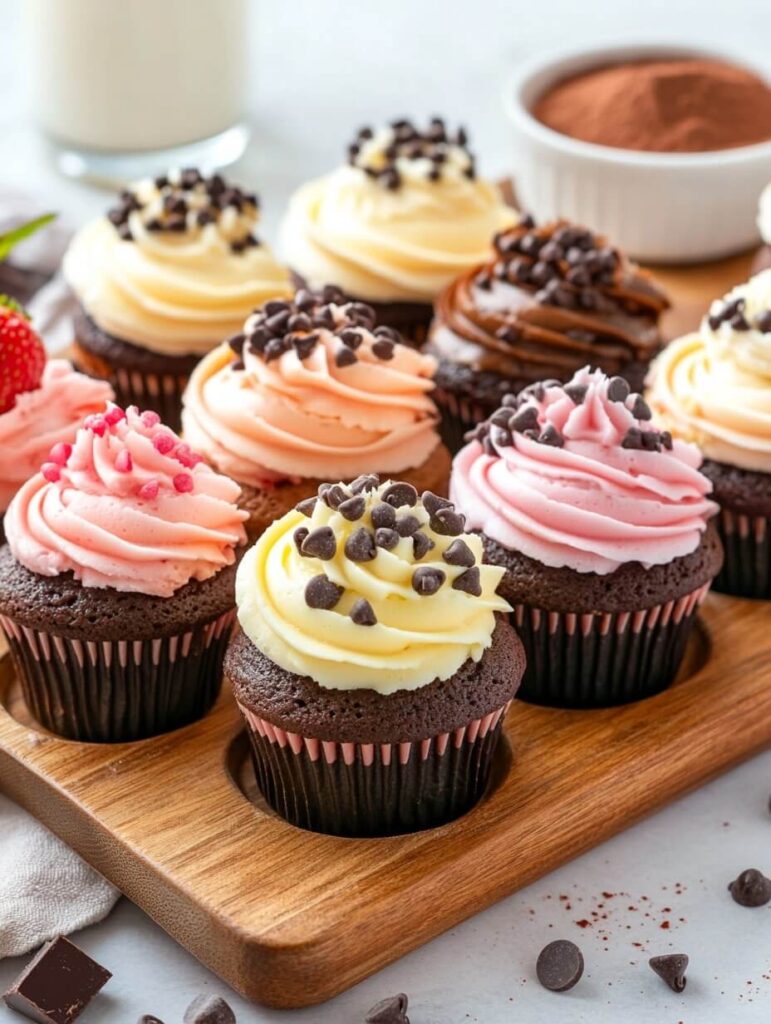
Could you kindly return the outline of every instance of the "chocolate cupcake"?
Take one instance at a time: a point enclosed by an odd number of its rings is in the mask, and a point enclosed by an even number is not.
[[[439,357],[436,400],[442,411],[444,440],[454,453],[462,446],[465,432],[498,409],[504,395],[546,378],[566,382],[587,363],[611,375],[623,375],[635,391],[641,389],[648,364],[663,346],[658,319],[670,303],[647,275],[594,233],[561,220],[537,228],[530,217],[495,236],[493,253],[451,283],[438,298],[427,351]]]
[[[771,268],[771,183],[762,192],[760,199],[757,224],[761,236],[762,244],[756,254],[752,264],[751,271],[753,275]]]
[[[652,427],[648,405],[622,379],[584,368],[566,386],[549,381],[527,387],[477,429],[476,436],[455,458],[450,493],[471,527],[482,532],[487,559],[507,570],[499,591],[514,608],[512,619],[526,647],[527,665],[520,696],[535,703],[578,708],[618,704],[656,694],[674,680],[698,609],[722,563],[722,548],[715,529],[707,524],[717,507],[706,498],[712,484],[698,469],[702,459],[697,448]]]
[[[235,549],[245,540],[236,484],[214,472],[152,413],[110,406],[103,414],[88,416],[72,445],[57,444],[44,465],[17,493],[6,514],[7,546],[0,551],[0,618],[29,709],[44,727],[67,738],[95,742],[133,741],[184,725],[202,716],[214,702],[220,687],[221,664],[234,616]]]
[[[771,271],[767,269],[713,303],[698,332],[671,343],[654,364],[647,394],[658,422],[677,436],[699,444],[706,458],[701,471],[713,482],[715,499],[720,506],[718,525],[726,555],[723,569],[715,581],[715,589],[732,595],[769,599],[771,595]]]
[[[290,295],[292,290],[288,272],[276,263],[268,246],[256,234],[259,212],[257,196],[230,185],[218,174],[205,178],[194,168],[139,182],[121,194],[117,207],[78,232],[64,259],[64,274],[81,303],[75,318],[75,359],[80,369],[111,382],[120,405],[135,404],[158,412],[167,425],[178,430],[182,392],[197,361],[239,327],[251,309],[270,298]]]
[[[292,301],[271,301],[250,316],[240,333],[205,358],[195,370],[184,399],[184,436],[214,467],[242,484],[241,506],[250,514],[247,529],[253,539],[301,500],[315,496],[321,483],[328,478],[350,480],[369,470],[407,478],[416,488],[446,494],[451,458],[437,432],[438,412],[432,400],[434,360],[400,343],[400,335],[391,328],[375,325],[375,311],[365,304],[347,302],[339,290],[328,285],[319,295],[301,289]]]
[[[375,308],[378,322],[394,327],[416,344],[423,341],[432,315],[432,303],[442,288],[461,272],[485,259],[493,233],[516,222],[517,213],[505,204],[496,186],[477,177],[475,157],[469,152],[466,131],[449,132],[441,119],[435,117],[424,132],[406,120],[394,121],[388,127],[360,129],[348,150],[348,164],[326,176],[303,185],[292,198],[282,231],[283,250],[291,267],[305,285],[316,290],[329,283],[339,286],[350,299],[362,301]]]
[[[502,615],[509,607],[495,592],[503,571],[483,564],[481,539],[463,533],[463,520],[446,500],[426,492],[421,500],[412,485],[364,476],[349,486],[326,484],[317,500],[285,515],[245,555],[237,574],[238,615],[242,630],[229,647],[225,664],[251,740],[258,782],[267,801],[282,817],[303,828],[351,837],[397,834],[441,824],[467,811],[485,793],[505,713],[522,676],[523,646]]]

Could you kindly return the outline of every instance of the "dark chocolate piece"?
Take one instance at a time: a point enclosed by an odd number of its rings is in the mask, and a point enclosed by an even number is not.
[[[322,484],[319,488],[319,496],[329,508],[336,509],[345,501],[350,497],[350,496],[341,484]]]
[[[455,566],[461,566],[469,568],[475,565],[475,558],[473,553],[465,541],[459,538],[451,543],[445,550],[442,555],[443,560],[448,564]]]
[[[365,1024],[411,1024],[406,1014],[408,1006],[408,998],[405,994],[401,993],[380,1001],[371,1008],[365,1018]]]
[[[482,592],[479,566],[473,566],[462,573],[453,581],[452,588],[461,592],[477,597],[481,596]]]
[[[360,527],[351,534],[345,542],[344,551],[346,557],[353,562],[364,562],[373,560],[377,554],[375,540],[371,532],[364,527]]]
[[[387,550],[391,550],[397,546],[400,538],[396,530],[384,527],[375,530],[375,542],[377,546]]]
[[[202,994],[194,999],[188,1007],[184,1015],[184,1024],[236,1024],[236,1017],[231,1007],[222,997]]]
[[[446,579],[446,575],[442,570],[428,566],[415,568],[412,578],[412,586],[415,591],[422,596],[431,596],[438,592]]]
[[[650,420],[652,417],[651,409],[640,394],[631,395],[632,403],[629,409],[636,420]]]
[[[584,960],[581,951],[575,944],[568,940],[556,940],[545,946],[539,955],[536,966],[536,973],[539,981],[543,987],[551,991],[559,992],[566,991],[575,986],[582,976],[584,968]]]
[[[302,546],[309,533],[308,527],[298,527],[293,533],[293,539],[299,554],[303,555]]]
[[[373,527],[378,528],[395,528],[396,522],[396,513],[393,507],[388,504],[378,504],[371,510],[371,518]]]
[[[655,956],[649,959],[649,964],[653,971],[675,992],[682,992],[686,986],[686,979],[685,974],[689,961],[688,955],[682,954],[667,954],[659,956]]]
[[[334,583],[324,574],[319,574],[311,579],[305,587],[305,600],[309,607],[316,609],[331,610],[337,605],[344,592],[344,588]]]
[[[361,495],[356,495],[340,503],[338,510],[345,519],[352,522],[359,520],[363,515],[365,510],[366,504],[365,498]]]
[[[548,423],[541,432],[537,439],[538,443],[561,448],[564,444],[564,439],[552,423]]]
[[[740,874],[728,887],[734,901],[743,906],[752,908],[763,906],[771,901],[771,879],[767,878],[762,872],[756,869],[747,869]]]
[[[617,402],[624,402],[629,395],[631,390],[628,383],[624,378],[616,376],[610,379],[607,388],[607,396],[610,401]]]
[[[396,509],[405,506],[413,506],[417,503],[418,497],[417,490],[411,484],[403,482],[399,482],[390,485],[382,494],[382,498],[384,502]]]
[[[418,532],[412,536],[413,544],[413,556],[415,561],[419,561],[431,550],[435,547],[434,541],[422,532]]]
[[[375,474],[362,474],[349,484],[349,488],[353,494],[357,494],[374,490],[380,485],[380,478]]]
[[[301,553],[307,557],[314,557],[323,560],[331,560],[336,555],[336,541],[334,533],[329,526],[315,528],[305,537],[301,546]]]
[[[413,515],[407,514],[398,518],[396,522],[396,530],[401,537],[406,537],[413,536],[420,528],[420,521]]]
[[[421,497],[421,501],[429,515],[434,515],[440,509],[449,508],[453,507],[452,502],[435,494],[430,491],[424,491]]]
[[[295,506],[296,510],[300,512],[307,517],[311,517],[315,508],[317,497],[311,497],[301,501]]]
[[[377,622],[377,618],[371,605],[365,598],[358,598],[352,607],[350,613],[350,617],[355,624],[365,626],[374,626]]]
[[[435,533],[446,536],[457,536],[463,533],[465,526],[465,517],[461,514],[456,512],[453,507],[448,507],[444,508],[439,508],[431,517],[430,524],[431,528]]]

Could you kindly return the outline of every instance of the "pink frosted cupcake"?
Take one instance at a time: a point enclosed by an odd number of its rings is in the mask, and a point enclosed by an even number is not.
[[[233,620],[236,549],[245,541],[236,483],[214,472],[152,413],[109,406],[105,413],[88,417],[72,444],[57,443],[39,472],[20,488],[6,514],[7,545],[0,550],[0,617],[30,710],[47,729],[67,737],[87,741],[125,741],[143,738],[189,723],[205,714],[219,693],[221,664]]]

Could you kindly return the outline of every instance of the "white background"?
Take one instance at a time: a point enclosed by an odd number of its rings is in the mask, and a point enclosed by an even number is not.
[[[180,1023],[186,1003],[199,991],[223,991],[238,1011],[239,1021],[296,1024],[358,1024],[373,1001],[402,988],[411,995],[411,1024],[574,1024],[585,1021],[594,1024],[766,1024],[771,1017],[771,906],[753,911],[737,907],[726,893],[727,882],[745,867],[759,866],[771,875],[771,753],[766,753],[443,937],[328,1005],[300,1013],[276,1013],[248,1007],[124,900],[109,921],[80,935],[79,942],[114,971],[114,981],[83,1019],[94,1024],[132,1024],[141,1013],[155,1013],[168,1024]],[[570,0],[444,0],[443,4],[417,0],[265,0],[254,14],[251,101],[256,139],[236,178],[261,192],[269,239],[287,195],[297,183],[336,164],[353,130],[362,123],[406,114],[419,117],[439,113],[470,126],[482,169],[494,176],[510,167],[509,136],[499,100],[504,77],[515,61],[542,49],[569,44],[648,39],[713,43],[761,57],[771,44],[771,4],[766,0],[661,0],[601,2]],[[42,194],[42,206],[61,209],[74,223],[106,206],[107,196],[56,177],[24,113],[18,22],[22,0],[0,0],[0,185],[13,184]],[[572,993],[554,996],[540,989],[532,970],[539,948],[557,936],[580,942],[588,964],[585,978]],[[645,965],[650,954],[687,951],[692,961],[687,991],[680,997],[670,993]],[[598,926],[582,929],[575,924],[594,910],[608,915],[604,942]],[[22,963],[0,963],[0,987],[9,982]],[[18,1019],[2,1008],[0,1021]],[[602,891],[620,894],[604,901]]]

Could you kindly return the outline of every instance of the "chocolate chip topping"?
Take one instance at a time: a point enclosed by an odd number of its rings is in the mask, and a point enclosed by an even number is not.
[[[375,530],[375,542],[378,547],[382,547],[386,550],[391,550],[396,547],[399,541],[399,534],[393,529],[382,527]]]
[[[624,378],[616,376],[610,379],[607,386],[607,396],[610,401],[617,402],[625,402],[630,393],[630,387],[628,383]]]
[[[320,574],[310,579],[305,588],[305,601],[308,606],[315,609],[331,610],[337,605],[344,592],[344,588],[334,583],[324,574]]]
[[[573,384],[567,384],[564,389],[566,393],[576,405],[582,404],[586,396],[588,389],[587,385]]]
[[[443,560],[448,564],[455,566],[470,567],[475,564],[475,558],[473,553],[465,541],[461,539],[456,539],[447,547],[442,556]]]
[[[345,519],[352,522],[361,519],[364,513],[366,505],[366,500],[363,495],[357,495],[348,498],[339,504],[338,510]]]
[[[653,416],[650,408],[641,395],[635,394],[630,396],[630,402],[626,403],[633,416],[638,420],[650,420]]]
[[[352,606],[350,613],[350,617],[355,624],[363,626],[374,626],[377,622],[377,617],[370,603],[365,598],[358,598]]]
[[[685,974],[689,961],[688,955],[683,954],[667,954],[649,958],[649,964],[653,971],[675,992],[682,992],[686,986],[686,979]]]
[[[324,526],[315,529],[307,534],[302,543],[300,550],[303,556],[318,558],[322,560],[331,560],[336,555],[336,539],[334,533],[330,527]]]
[[[382,497],[385,502],[395,508],[399,508],[403,506],[414,506],[418,499],[417,490],[410,484],[401,482],[392,484],[383,492]]]
[[[728,887],[734,901],[742,906],[756,908],[771,902],[771,879],[767,878],[762,872],[756,869],[747,869],[740,874]]]
[[[293,539],[299,554],[303,555],[302,546],[309,533],[309,529],[306,527],[298,527],[293,533]]]
[[[440,508],[431,516],[430,523],[431,529],[436,533],[445,536],[457,536],[464,532],[465,526],[465,518],[462,514],[458,513],[451,507]]]
[[[220,997],[203,994],[196,997],[184,1013],[184,1024],[236,1024],[236,1018],[232,1009],[226,1001]]]
[[[762,333],[767,333],[771,332],[771,309],[769,309],[757,314],[754,321],[754,327]]]
[[[437,182],[443,177],[451,166],[456,167],[466,178],[475,178],[475,159],[467,148],[468,136],[462,127],[454,134],[449,134],[442,118],[433,117],[425,131],[419,131],[410,120],[403,119],[392,122],[388,128],[377,134],[369,126],[360,129],[355,139],[348,147],[348,162],[388,190],[397,190],[404,184],[398,162],[405,160],[422,162],[427,180]]]
[[[346,541],[344,548],[345,555],[351,562],[365,562],[373,560],[377,554],[375,540],[371,532],[362,526],[350,535]]]
[[[396,522],[396,530],[400,537],[409,537],[414,535],[420,528],[420,522],[414,515],[408,514],[398,518]]]
[[[413,556],[415,561],[419,561],[431,550],[435,547],[435,543],[425,533],[419,532],[412,536],[413,546]]]
[[[539,981],[543,987],[551,991],[559,992],[566,991],[575,986],[582,976],[584,968],[584,960],[581,951],[575,944],[568,940],[557,940],[546,945],[539,955],[536,966],[536,973]]]
[[[482,593],[480,571],[478,566],[472,566],[456,577],[452,584],[453,589],[466,593],[472,596],[479,597]]]
[[[422,596],[431,596],[438,592],[446,579],[446,575],[442,570],[428,566],[421,566],[415,569],[412,578],[412,586],[415,591]]]
[[[429,515],[434,515],[439,509],[452,507],[452,502],[435,494],[430,491],[424,491],[421,497],[422,502]]]
[[[746,331],[750,330],[750,324],[745,317],[744,312],[746,305],[746,298],[738,297],[732,300],[723,302],[716,310],[708,315],[707,320],[709,327],[713,330],[718,330],[723,323],[728,322],[733,329],[739,331]]]
[[[380,484],[380,480],[378,476],[374,474],[364,474],[356,478],[349,486],[349,488],[353,494],[358,494],[375,490]]]
[[[331,485],[327,484],[321,484],[318,491],[319,497],[330,509],[338,509],[350,496],[342,485],[338,484]]]
[[[411,1024],[406,1014],[408,1006],[408,998],[405,994],[401,993],[380,1001],[369,1010],[365,1018],[365,1024]]]
[[[371,519],[374,528],[394,528],[396,524],[396,513],[393,507],[387,504],[382,503],[373,507],[371,513]]]
[[[296,504],[295,509],[305,516],[310,517],[312,516],[317,501],[317,497],[311,497],[306,499],[305,499]]]

